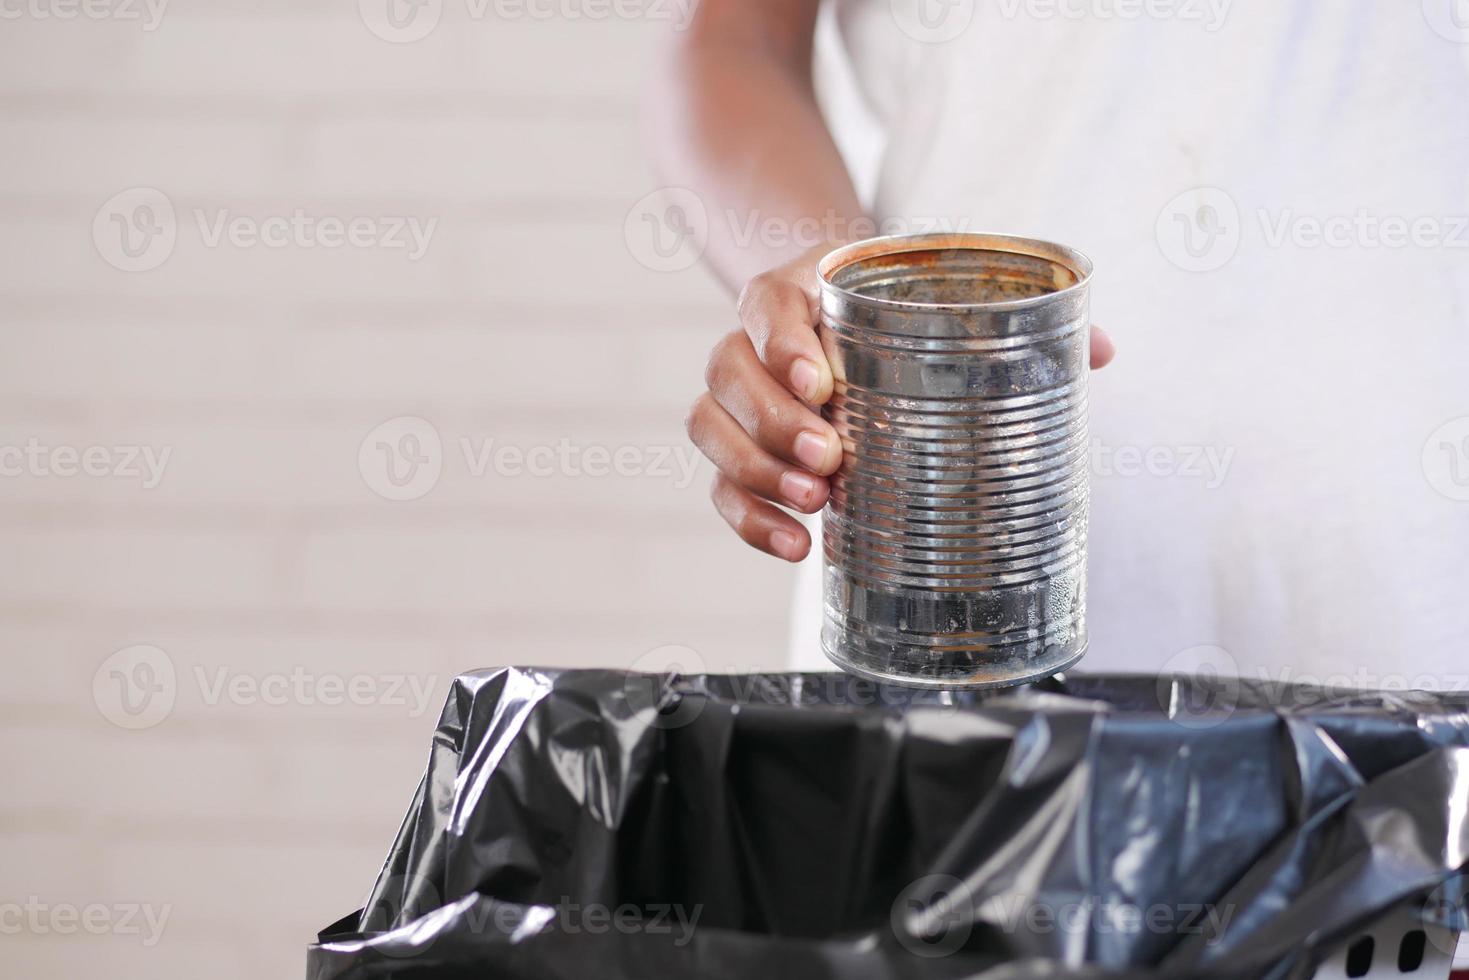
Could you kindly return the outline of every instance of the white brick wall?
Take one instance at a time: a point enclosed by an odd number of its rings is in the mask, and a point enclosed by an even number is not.
[[[643,67],[671,25],[655,20],[475,19],[451,0],[437,29],[418,43],[390,44],[367,30],[351,0],[174,0],[152,33],[132,21],[19,17],[0,25],[0,447],[149,447],[171,453],[160,484],[147,490],[137,478],[23,471],[0,477],[0,649],[6,650],[0,716],[0,912],[38,904],[41,925],[0,931],[5,976],[209,976],[221,980],[300,975],[306,941],[361,900],[416,784],[439,705],[455,672],[498,663],[625,666],[668,644],[693,647],[714,671],[780,664],[788,572],[735,543],[706,505],[707,470],[623,476],[473,474],[459,446],[558,447],[688,453],[680,425],[712,340],[731,323],[730,304],[698,269],[665,275],[641,266],[622,237],[627,209],[651,189],[635,118]],[[289,216],[297,208],[314,217],[405,216],[438,221],[421,259],[395,249],[208,246],[195,215]],[[422,499],[393,503],[374,494],[358,467],[359,445],[378,423],[408,414],[430,420],[444,441],[443,475]],[[136,185],[163,190],[177,213],[177,244],[161,267],[131,274],[110,266],[92,239],[93,218],[107,198]],[[173,670],[173,709],[157,726],[132,732],[110,722],[104,659],[137,643],[161,648]],[[159,943],[115,926],[137,904],[169,916]],[[111,918],[102,935],[65,931],[66,912],[102,904]],[[358,680],[375,686],[367,704],[332,703],[323,684]],[[269,704],[252,684],[294,675],[316,685]]]

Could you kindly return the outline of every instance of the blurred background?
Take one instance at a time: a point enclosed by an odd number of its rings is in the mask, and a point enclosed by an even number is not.
[[[731,302],[694,262],[645,163],[637,115],[646,66],[685,12],[685,3],[323,2],[319,0],[22,0],[4,5],[0,36],[0,497],[0,641],[7,652],[0,713],[0,958],[7,976],[209,977],[218,980],[299,975],[314,932],[360,905],[415,789],[438,711],[456,672],[504,663],[754,670],[782,663],[790,569],[742,546],[714,514],[681,424],[712,341],[734,325]]]

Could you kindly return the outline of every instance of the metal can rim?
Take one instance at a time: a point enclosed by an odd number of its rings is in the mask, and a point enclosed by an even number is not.
[[[873,237],[841,246],[827,253],[817,265],[822,290],[856,304],[887,310],[972,312],[977,311],[1010,312],[1046,304],[1088,288],[1094,271],[1093,261],[1077,249],[1049,241],[1001,233],[977,232],[944,232]],[[832,278],[837,272],[860,261],[904,252],[961,249],[1003,252],[1051,261],[1063,266],[1078,278],[1076,282],[1063,288],[1036,296],[1003,301],[959,303],[924,303],[872,297],[837,284]]]

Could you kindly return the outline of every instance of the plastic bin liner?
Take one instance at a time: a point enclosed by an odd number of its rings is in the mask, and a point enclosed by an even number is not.
[[[457,678],[437,728],[426,774],[364,909],[327,928],[308,952],[308,978],[482,978],[486,980],[645,980],[652,978],[854,978],[1304,977],[1357,930],[1409,907],[1426,921],[1461,928],[1469,818],[1469,702],[1465,695],[1344,691],[1234,680],[1081,675],[997,694],[946,694],[886,688],[841,674],[682,676],[585,670],[493,669]]]

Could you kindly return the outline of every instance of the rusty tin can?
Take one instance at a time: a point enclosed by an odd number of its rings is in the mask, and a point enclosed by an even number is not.
[[[873,239],[838,248],[821,260],[821,338],[835,376],[835,393],[823,411],[843,440],[844,457],[823,516],[824,563],[823,651],[841,668],[884,682],[932,688],[978,688],[1014,685],[1046,677],[1075,663],[1086,651],[1086,574],[1089,495],[1087,407],[1090,261],[1076,250],[1041,241],[993,234],[936,234]]]

